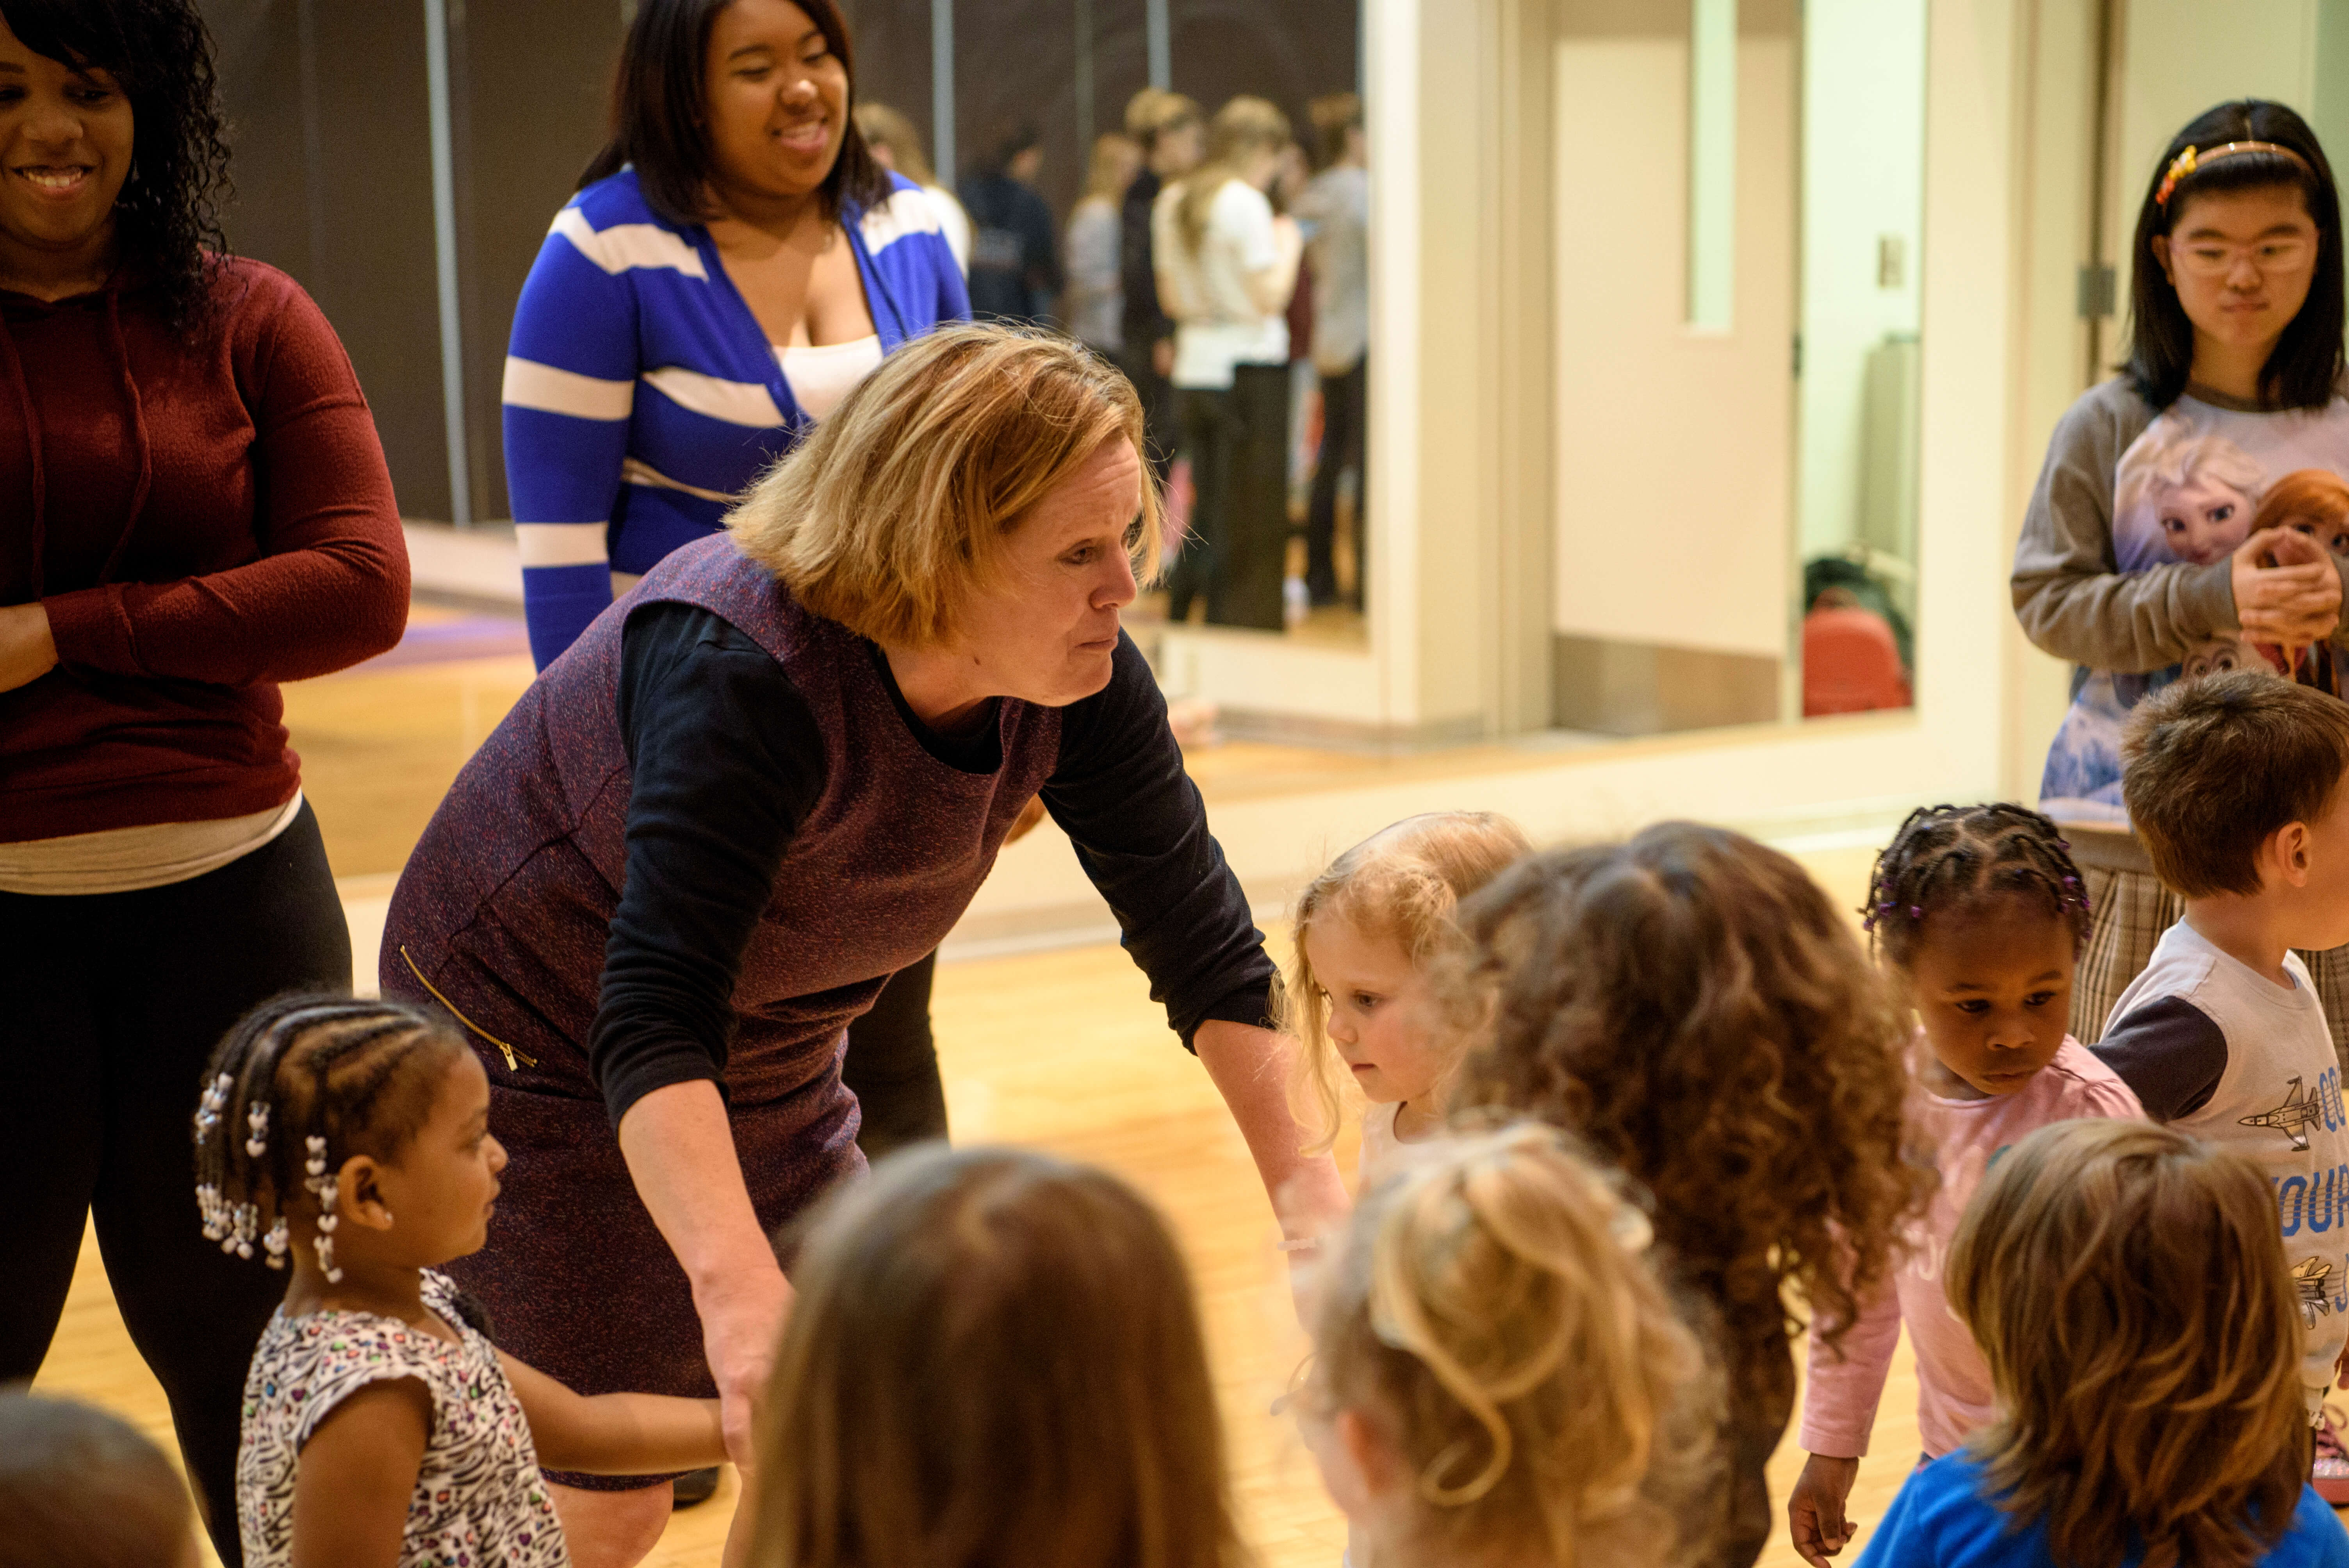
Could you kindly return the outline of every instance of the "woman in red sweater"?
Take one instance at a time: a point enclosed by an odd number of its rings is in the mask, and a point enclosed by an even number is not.
[[[223,257],[212,200],[225,175],[208,37],[191,0],[0,0],[0,1191],[9,1194],[8,1287],[0,1291],[0,1381],[34,1375],[53,1335],[90,1213],[129,1331],[169,1394],[182,1449],[222,1561],[239,1563],[233,1484],[243,1377],[278,1283],[204,1243],[189,1221],[189,1118],[206,1052],[252,1004],[290,987],[350,985],[348,934],[285,727],[277,682],[340,669],[394,644],[406,618],[407,567],[391,486],[366,403],[335,334],[298,285],[269,267]]]

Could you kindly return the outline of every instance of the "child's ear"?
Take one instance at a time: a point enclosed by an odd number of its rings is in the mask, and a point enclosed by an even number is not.
[[[342,1215],[359,1225],[386,1232],[393,1225],[393,1214],[386,1203],[381,1186],[382,1168],[373,1157],[359,1154],[346,1161],[339,1173],[338,1209]]]
[[[2288,885],[2298,888],[2306,886],[2312,867],[2311,846],[2312,836],[2306,823],[2294,820],[2279,829],[2268,841],[2271,872]]]

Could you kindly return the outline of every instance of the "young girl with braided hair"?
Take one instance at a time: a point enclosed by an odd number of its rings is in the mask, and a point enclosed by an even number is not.
[[[1284,1026],[1304,1045],[1298,1064],[1308,1106],[1299,1119],[1319,1133],[1311,1151],[1325,1151],[1336,1139],[1343,1112],[1342,1079],[1350,1076],[1367,1105],[1361,1126],[1360,1176],[1367,1183],[1401,1144],[1433,1135],[1444,1118],[1444,1090],[1462,1040],[1430,984],[1433,961],[1459,944],[1453,918],[1458,903],[1532,849],[1520,827],[1490,811],[1441,811],[1405,818],[1342,852],[1298,895],[1293,914],[1294,957],[1284,992]]]
[[[1295,1400],[1307,1442],[1361,1549],[1381,1568],[1517,1562],[1606,1568],[1686,1563],[1707,1547],[1704,1509],[1692,1505],[1713,1482],[1715,1373],[1650,1266],[1651,1223],[1614,1178],[1575,1151],[1562,1132],[1523,1121],[1437,1140],[1405,1152],[1365,1196],[1326,1265],[1315,1314],[1313,1373]]]
[[[2053,820],[2013,804],[1932,807],[1913,811],[1876,861],[1864,920],[1878,960],[1918,1021],[1909,1053],[1915,1135],[1934,1152],[1940,1186],[1889,1277],[1864,1295],[1837,1343],[1815,1334],[1799,1440],[1810,1456],[1787,1503],[1790,1534],[1798,1553],[1816,1565],[1841,1551],[1855,1532],[1845,1511],[1904,1323],[1917,1363],[1919,1430],[1928,1460],[1951,1452],[1994,1418],[1992,1372],[1944,1296],[1945,1257],[1971,1194],[2009,1147],[2043,1125],[2082,1118],[2142,1118],[2138,1099],[2115,1073],[2066,1032],[2071,987],[2091,915],[2082,877]]]
[[[1487,1037],[1464,1061],[1457,1103],[1531,1113],[1573,1134],[1651,1193],[1660,1268],[1707,1313],[1727,1375],[1722,1529],[1712,1554],[1680,1561],[1748,1568],[1774,1523],[1764,1469],[1793,1413],[1796,1386],[1791,1289],[1829,1324],[1848,1323],[1888,1271],[1902,1229],[1930,1193],[1930,1173],[1906,1156],[1904,1022],[1852,932],[1803,869],[1785,855],[1726,830],[1673,821],[1647,828],[1626,842],[1549,851],[1522,860],[1462,904],[1456,920],[1471,949],[1457,983]]]
[[[264,1329],[248,1376],[237,1470],[238,1522],[247,1568],[398,1568],[471,1562],[522,1568],[568,1563],[568,1552],[539,1464],[602,1474],[687,1470],[723,1460],[717,1402],[630,1394],[585,1398],[492,1348],[476,1312],[436,1267],[481,1247],[506,1156],[488,1130],[489,1084],[476,1057],[445,1021],[402,1003],[295,993],[256,1007],[218,1046],[207,1072],[195,1120],[199,1209],[205,1234],[228,1252],[290,1273],[285,1300]]]

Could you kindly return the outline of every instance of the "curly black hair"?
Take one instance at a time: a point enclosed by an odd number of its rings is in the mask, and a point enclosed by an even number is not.
[[[1973,904],[2001,894],[2020,894],[2035,901],[2071,928],[2076,950],[2085,945],[2092,925],[2090,902],[2083,879],[2054,821],[2039,812],[2009,802],[1970,806],[1940,805],[1911,811],[1889,845],[1877,856],[1863,920],[1877,951],[1905,970],[1913,957],[1926,914]]]
[[[0,0],[0,21],[30,50],[77,68],[98,68],[112,77],[131,104],[135,128],[131,169],[114,208],[120,264],[136,281],[160,293],[167,320],[181,333],[199,328],[212,317],[212,282],[220,259],[229,253],[218,211],[229,194],[228,156],[217,99],[212,39],[192,0]]]

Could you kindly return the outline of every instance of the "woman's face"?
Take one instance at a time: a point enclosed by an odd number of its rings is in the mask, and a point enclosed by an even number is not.
[[[67,253],[101,238],[111,227],[116,201],[130,169],[135,137],[131,104],[108,72],[76,68],[32,51],[0,22],[0,235],[18,248]]]
[[[2167,236],[2154,237],[2152,249],[2199,336],[2232,348],[2273,345],[2304,304],[2313,275],[2320,235],[2298,186],[2278,186],[2192,196],[2186,202]]]
[[[1100,691],[1108,685],[1119,634],[1119,611],[1137,595],[1125,541],[1142,508],[1142,469],[1131,444],[1121,437],[1106,443],[1033,508],[1009,536],[1003,580],[967,606],[953,652],[978,685],[997,694],[1048,707],[1063,707]]]
[[[2331,518],[2304,515],[2294,515],[2285,520],[2284,524],[2303,534],[2313,538],[2323,544],[2335,556],[2349,557],[2349,517]]]
[[[2177,559],[2206,566],[2227,557],[2247,538],[2254,509],[2241,493],[2224,482],[2199,474],[2183,485],[2168,489],[2161,499],[2158,513],[2167,545]]]
[[[704,110],[715,162],[714,181],[722,196],[729,187],[767,199],[801,197],[816,191],[830,175],[839,156],[846,129],[849,83],[846,68],[810,15],[788,0],[732,0],[713,21],[704,68]]]

